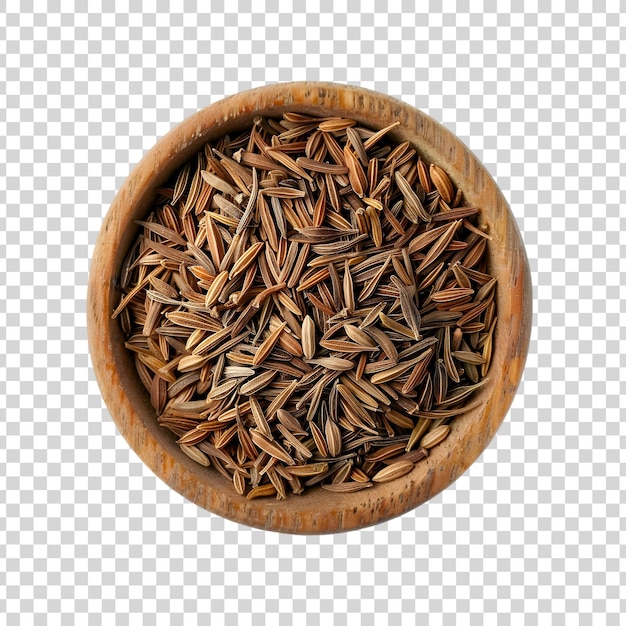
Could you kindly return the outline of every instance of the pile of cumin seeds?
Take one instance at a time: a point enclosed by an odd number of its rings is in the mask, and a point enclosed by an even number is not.
[[[490,239],[486,225],[478,225],[479,208],[465,205],[463,195],[439,166],[425,163],[408,142],[394,143],[391,138],[397,123],[375,132],[351,120],[286,113],[282,119],[257,118],[250,129],[209,144],[174,175],[169,185],[157,190],[155,204],[122,266],[120,281],[123,294],[113,316],[120,320],[141,381],[149,393],[159,424],[174,433],[182,451],[201,465],[210,466],[231,481],[236,492],[249,498],[298,494],[315,485],[334,492],[354,492],[405,475],[449,434],[453,418],[477,406],[472,393],[486,383],[496,323],[495,280],[488,272],[486,252]]]

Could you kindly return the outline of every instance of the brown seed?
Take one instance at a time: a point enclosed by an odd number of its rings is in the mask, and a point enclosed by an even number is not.
[[[459,415],[469,411],[481,405],[481,401],[475,401],[457,408],[440,410],[440,409],[428,411],[416,411],[415,413],[419,418],[424,417],[430,419],[430,420],[445,419]]]
[[[414,420],[411,418],[399,412],[392,409],[388,409],[385,413],[385,416],[388,421],[397,426],[404,429],[412,429],[414,426]]]
[[[364,378],[357,380],[353,372],[348,372],[345,376],[345,378],[352,382],[353,385],[356,385],[360,388],[367,394],[385,406],[390,404],[390,400],[381,389]],[[343,383],[347,386],[351,388],[347,383]],[[369,404],[366,401],[365,404]]]
[[[370,379],[372,384],[378,384],[388,382],[394,380],[403,374],[415,364],[415,360],[400,363],[381,372],[373,374]]]
[[[248,493],[246,497],[249,499],[254,499],[258,497],[267,497],[275,495],[277,494],[275,487],[271,483],[267,483],[269,484],[260,485],[251,489]]]
[[[464,400],[477,389],[485,385],[490,380],[484,377],[481,381],[472,385],[462,386],[457,387],[449,393],[447,397],[436,404],[440,407],[447,406],[452,406],[461,402]]]
[[[238,151],[234,156],[235,160],[239,159],[240,164],[246,165],[260,170],[273,171],[281,171],[285,173],[289,173],[288,169],[278,164],[273,160],[268,158],[261,154],[257,154],[250,151]]]
[[[243,395],[252,395],[266,388],[271,381],[276,376],[277,372],[272,370],[268,370],[249,380],[240,387],[240,393]]]
[[[318,127],[320,131],[325,132],[335,132],[343,130],[347,128],[356,124],[356,121],[344,118],[330,118],[321,122],[320,122]]]
[[[348,337],[353,341],[363,347],[370,348],[375,348],[376,344],[368,334],[362,330],[350,324],[346,324],[343,329]]]
[[[458,301],[474,294],[474,289],[458,288],[452,288],[450,289],[442,290],[435,293],[430,296],[431,300],[438,303],[449,303]]]
[[[389,482],[405,475],[414,469],[415,465],[409,461],[401,461],[387,466],[375,474],[372,478],[372,482]]]
[[[246,486],[245,479],[243,475],[239,472],[235,472],[233,475],[233,486],[236,492],[240,495],[244,495]]]
[[[435,187],[439,192],[442,198],[446,203],[450,203],[453,201],[455,193],[451,182],[448,176],[443,169],[434,164],[430,164],[430,177]]]
[[[444,211],[432,215],[432,221],[435,222],[457,220],[475,215],[480,211],[477,207],[459,207],[461,208],[450,209],[448,208]],[[479,231],[480,236],[484,237],[486,234]]]
[[[496,278],[494,277],[482,286],[476,294],[475,299],[476,302],[480,302],[486,299],[492,292],[496,285]]]
[[[428,168],[423,160],[420,158],[418,159],[417,168],[419,181],[426,194],[429,194],[432,190],[432,185],[429,173],[428,172]]]
[[[365,459],[372,462],[383,461],[394,458],[404,452],[406,443],[403,440],[377,449],[366,455]]]
[[[234,264],[228,278],[233,279],[243,273],[254,260],[261,251],[264,245],[264,242],[257,242],[250,247]]]
[[[365,150],[369,150],[377,143],[388,133],[401,124],[401,121],[397,121],[378,131],[371,136],[364,142],[364,146]]]
[[[424,417],[420,417],[414,427],[411,433],[405,449],[409,453],[417,443],[417,442],[421,440],[424,435],[428,430],[431,427],[432,423],[430,419]]]
[[[186,241],[179,233],[157,222],[149,222],[138,220],[136,220],[136,223],[144,227],[145,229],[154,233],[173,243],[180,245],[185,245]]]
[[[373,482],[345,482],[337,484],[323,484],[322,489],[332,492],[339,493],[352,493],[360,491],[373,486]]]
[[[358,131],[352,127],[348,127],[346,130],[346,134],[351,146],[362,165],[366,168],[369,166],[370,161]]]
[[[451,353],[451,341],[450,328],[449,326],[444,329],[443,354],[443,360],[448,377],[455,383],[460,383],[460,377]]]
[[[227,397],[240,383],[240,379],[230,379],[213,388],[207,396],[209,400],[221,400]]]
[[[335,175],[348,173],[348,168],[342,165],[331,164],[318,161],[304,157],[299,157],[296,161],[297,164],[308,170],[322,173]]]
[[[377,347],[365,346],[348,341],[338,340],[320,340],[319,344],[321,348],[325,348],[331,352],[348,353],[356,353],[366,351],[375,351]]]
[[[193,350],[193,354],[201,354],[206,353],[213,348],[221,343],[230,333],[231,329],[230,327],[226,327],[221,330],[211,334],[205,339],[198,344]]]
[[[360,483],[368,483],[370,480],[369,476],[363,472],[363,470],[359,468],[353,468],[350,477],[351,479]],[[371,482],[370,485],[371,487]]]
[[[415,365],[413,370],[404,384],[401,390],[403,394],[410,394],[424,379],[431,358],[434,353],[434,349],[428,349],[423,353],[422,357]]]
[[[391,363],[396,363],[398,360],[398,353],[393,343],[387,334],[379,329],[372,327],[368,327],[365,331],[368,335],[372,337],[377,344],[382,350]]]
[[[379,318],[383,327],[393,331],[411,339],[418,340],[419,334],[417,338],[414,331],[399,323],[392,319],[382,312],[379,313]]]
[[[338,425],[330,419],[326,420],[325,432],[325,436],[329,453],[331,456],[336,457],[341,454],[342,446],[341,431]]]
[[[256,366],[262,363],[269,355],[271,353],[287,323],[283,322],[274,330],[270,333],[258,349],[254,356],[252,364]]]
[[[298,189],[293,189],[286,187],[273,187],[269,188],[264,188],[262,191],[263,194],[270,197],[283,198],[293,199],[294,198],[301,198],[305,196],[304,192]]]
[[[457,283],[460,288],[469,289],[471,288],[471,284],[470,280],[465,272],[464,272],[460,263],[456,263],[452,266],[452,270],[456,279]]]
[[[455,233],[461,222],[459,220],[451,223],[430,249],[416,270],[417,273],[421,272],[432,263],[438,259],[447,247],[454,237]],[[427,285],[421,284],[419,289],[425,289]]]
[[[413,332],[415,341],[419,341],[421,338],[420,334],[421,322],[421,318],[414,298],[405,286],[396,276],[392,276],[391,280],[393,284],[399,292],[400,296],[400,305],[405,320],[410,328]]]
[[[187,445],[195,445],[203,441],[210,433],[206,431],[199,430],[195,428],[186,433],[178,439],[177,443],[182,446]]]
[[[481,355],[470,351],[453,351],[452,354],[453,357],[462,362],[477,365],[481,365],[486,362],[485,357]]]
[[[412,222],[417,224],[421,221],[426,222],[430,222],[432,218],[425,210],[419,198],[411,186],[400,172],[395,172],[395,180],[404,198],[404,204],[403,211],[407,218]]]
[[[212,217],[207,213],[205,217],[206,237],[213,262],[216,267],[220,266],[224,256],[224,242],[221,234]]]
[[[287,428],[292,432],[300,434],[306,435],[306,431],[303,431],[301,426],[299,422],[292,414],[282,408],[277,411],[277,417],[280,422]]]
[[[264,435],[262,433],[255,430],[251,430],[250,435],[254,444],[260,449],[266,452],[271,456],[289,465],[293,465],[296,463],[291,456],[278,444],[276,442],[269,439]]]
[[[285,167],[298,176],[304,178],[310,182],[313,181],[312,177],[288,155],[274,148],[271,148],[267,150],[266,154],[277,162]]]
[[[206,467],[210,466],[210,462],[208,457],[201,451],[195,446],[191,445],[181,445],[180,448],[182,452],[186,454],[190,458],[197,463]]]
[[[310,429],[316,446],[318,450],[322,457],[327,457],[329,453],[325,439],[320,429],[315,423],[315,422],[310,421]]]
[[[200,368],[210,360],[205,355],[198,355],[190,354],[182,357],[178,363],[177,369],[181,372],[187,372],[195,370]]]
[[[218,274],[207,291],[205,298],[205,305],[207,308],[216,304],[223,291],[225,286],[229,279],[229,275],[228,271],[223,271]]]
[[[312,359],[307,362],[315,365],[319,365],[327,369],[335,371],[347,371],[354,368],[354,362],[347,359],[336,357],[320,357],[322,358]]]
[[[371,206],[367,206],[366,213],[367,219],[369,226],[369,232],[376,247],[383,247],[383,232],[378,210]]]
[[[304,355],[307,359],[312,359],[315,353],[315,325],[312,318],[308,315],[306,315],[302,324],[302,347]]]
[[[346,146],[344,149],[344,157],[346,165],[349,171],[348,176],[354,192],[361,198],[364,196],[367,189],[367,178],[363,169],[363,167],[353,152]]]
[[[340,384],[345,387],[361,402],[362,402],[365,408],[372,411],[376,411],[379,405],[378,401],[364,391],[363,387],[359,386],[360,380],[355,383],[346,376],[343,376],[339,379],[343,382]],[[338,391],[340,385],[337,385]]]
[[[332,467],[330,471],[333,472],[332,484],[341,484],[345,482],[351,474],[353,463],[350,459],[347,461],[342,461]]]
[[[205,182],[212,187],[222,192],[232,196],[236,196],[238,192],[234,187],[224,180],[218,176],[206,170],[202,170],[201,175]]]
[[[482,354],[484,362],[481,368],[481,376],[485,377],[488,371],[492,356],[493,344],[493,333],[491,330],[488,336],[483,345],[482,351],[483,350]]]
[[[282,408],[293,394],[294,393],[299,381],[295,378],[279,393],[269,405],[266,410],[266,414],[269,420],[274,416],[278,409]]]
[[[249,400],[251,412],[257,428],[257,430],[270,439],[272,436],[271,429],[266,419],[261,405],[255,396],[250,396]]]
[[[443,359],[438,359],[435,368],[433,380],[434,393],[436,402],[441,402],[446,398],[448,389],[448,376]]]
[[[427,457],[430,453],[424,448],[420,448],[406,452],[388,461],[382,461],[387,464],[396,462],[407,461],[414,463],[417,463]]]
[[[409,254],[414,254],[426,248],[436,240],[448,229],[448,224],[429,229],[411,240],[408,247]]]
[[[443,441],[448,435],[450,431],[450,425],[442,425],[430,431],[422,438],[421,442],[421,446],[427,450],[437,445]]]
[[[289,467],[288,471],[292,475],[302,477],[307,477],[316,475],[327,471],[329,466],[327,462],[318,462],[304,465],[296,465]]]

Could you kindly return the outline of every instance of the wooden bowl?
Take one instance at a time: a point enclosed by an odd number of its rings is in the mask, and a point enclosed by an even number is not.
[[[528,261],[516,223],[504,197],[485,168],[462,142],[429,116],[389,96],[352,86],[307,82],[272,85],[241,93],[218,102],[191,116],[158,142],[131,173],[116,196],[104,220],[92,260],[88,296],[88,323],[89,343],[94,369],[105,401],[118,428],[138,455],[157,476],[186,498],[212,512],[239,523],[268,530],[295,533],[325,533],[345,531],[379,523],[409,511],[443,490],[461,475],[489,444],[510,406],[521,377],[527,355],[531,325],[531,288]],[[490,273],[498,278],[497,303],[498,320],[489,382],[478,392],[481,406],[453,420],[451,434],[406,476],[356,493],[338,494],[317,488],[279,502],[271,497],[249,500],[233,491],[232,484],[212,469],[198,465],[181,452],[172,433],[158,426],[156,416],[126,348],[119,322],[110,317],[121,296],[118,279],[121,263],[139,231],[135,220],[147,217],[159,187],[207,142],[251,125],[255,115],[280,116],[287,110],[313,115],[350,117],[375,130],[398,120],[402,123],[391,136],[396,141],[409,140],[425,159],[442,167],[471,203],[482,208],[480,223],[488,223],[493,239],[488,246]]]

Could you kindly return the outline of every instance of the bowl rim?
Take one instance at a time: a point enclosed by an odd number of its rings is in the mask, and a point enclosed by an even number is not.
[[[485,167],[453,133],[421,111],[393,97],[356,86],[322,82],[295,82],[267,85],[224,98],[190,116],[161,138],[134,168],[117,193],[103,221],[90,266],[87,301],[88,340],[92,364],[102,395],[116,426],[138,456],[163,481],[186,498],[222,517],[256,528],[300,534],[318,534],[358,529],[392,519],[427,501],[457,479],[486,448],[507,414],[522,376],[529,345],[532,320],[532,296],[529,266],[521,235],[506,200]],[[136,233],[133,220],[144,216],[155,187],[195,152],[199,146],[241,125],[242,121],[274,110],[276,116],[287,110],[306,112],[334,111],[343,116],[350,115],[371,128],[384,127],[391,120],[400,120],[396,138],[411,137],[425,159],[442,165],[454,182],[462,174],[475,182],[475,188],[463,190],[467,197],[490,197],[489,215],[498,233],[505,233],[493,244],[498,262],[506,264],[508,301],[498,296],[498,324],[494,346],[498,353],[497,383],[481,390],[482,405],[453,421],[451,435],[407,476],[352,494],[336,494],[317,488],[284,501],[264,499],[249,500],[236,494],[224,477],[193,462],[179,450],[172,436],[157,426],[153,410],[120,339],[119,322],[110,319],[119,290],[118,277],[121,255]],[[507,316],[505,328],[501,328],[501,303]]]

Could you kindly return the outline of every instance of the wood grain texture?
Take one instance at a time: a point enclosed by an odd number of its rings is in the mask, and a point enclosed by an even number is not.
[[[327,83],[286,83],[260,88],[229,97],[193,115],[160,140],[136,167],[117,194],[105,218],[92,259],[88,293],[88,335],[93,366],[106,404],[120,432],[150,469],[176,491],[205,509],[237,522],[269,530],[296,533],[330,533],[360,528],[387,520],[412,509],[440,492],[460,476],[488,445],[508,411],[523,372],[530,337],[532,296],[528,263],[521,236],[507,202],[484,167],[461,141],[430,117],[408,105],[387,96],[359,88]],[[172,434],[159,427],[148,397],[139,380],[132,358],[123,346],[123,335],[118,321],[110,318],[120,296],[118,277],[121,264],[139,229],[133,220],[145,218],[155,198],[155,189],[206,143],[228,132],[248,128],[256,115],[280,116],[284,111],[350,117],[371,128],[378,129],[398,120],[402,123],[391,136],[396,141],[409,140],[425,159],[442,167],[471,203],[482,208],[480,223],[488,223],[493,240],[488,248],[490,273],[498,278],[497,305],[498,320],[489,383],[478,392],[483,405],[453,421],[451,435],[410,473],[402,478],[351,494],[332,493],[318,488],[283,501],[264,498],[250,501],[234,492],[231,483],[209,468],[198,465],[180,451]]]

